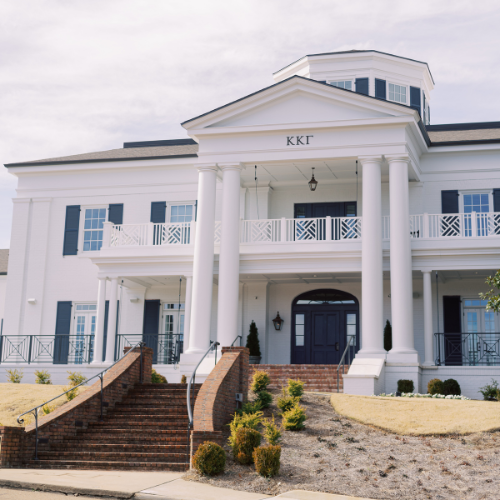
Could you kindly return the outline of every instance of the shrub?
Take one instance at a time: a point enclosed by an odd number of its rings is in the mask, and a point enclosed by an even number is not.
[[[260,475],[267,478],[278,475],[280,468],[281,445],[270,445],[256,448],[253,453],[253,458],[256,470]]]
[[[261,445],[261,434],[256,430],[248,428],[239,428],[236,433],[233,448],[233,454],[235,459],[242,464],[249,464],[253,463],[253,453],[254,449]]]
[[[229,442],[232,448],[233,446],[234,448],[237,431],[241,428],[247,428],[255,430],[258,428],[262,421],[263,412],[257,412],[253,414],[235,414],[233,421],[229,423],[231,434],[229,438]]]
[[[430,380],[428,384],[427,389],[428,394],[434,395],[437,394],[444,394],[444,390],[443,383],[440,379],[435,378],[435,379]]]
[[[71,401],[78,396],[79,392],[78,388],[76,388],[66,393],[66,397],[68,401]],[[68,391],[73,386],[65,386],[64,388],[63,386],[63,391]]]
[[[151,383],[156,384],[163,383],[167,383],[167,379],[162,375],[158,373],[157,373],[155,369],[152,369],[151,379]]]
[[[55,405],[50,406],[52,405],[45,404],[41,409],[44,415],[48,415],[49,414],[55,409]]]
[[[384,340],[384,349],[389,352],[392,348],[392,328],[391,323],[387,319],[383,334]]]
[[[242,408],[237,410],[236,409],[236,414],[240,415],[249,414],[254,414],[258,412],[262,409],[262,403],[258,400],[257,400],[253,402],[247,402],[243,403]]]
[[[412,393],[414,390],[414,384],[412,380],[408,380],[400,379],[397,383],[397,391],[401,393]]]
[[[224,471],[226,460],[226,455],[221,446],[213,442],[207,441],[200,445],[193,457],[193,467],[201,474],[209,476],[214,476]]]
[[[187,379],[185,374],[183,374],[181,378],[181,379],[180,383],[183,384],[187,384]]]
[[[88,379],[80,372],[72,372],[68,371],[69,374],[67,378],[68,378],[69,383],[70,387],[74,387],[86,381]]]
[[[262,392],[260,391],[265,391],[270,383],[270,378],[267,372],[263,371],[255,371],[253,377],[251,386],[251,390],[255,393]]]
[[[36,381],[34,381],[38,384],[52,385],[51,378],[50,374],[45,370],[36,370],[34,373],[36,377]]]
[[[498,381],[497,381],[492,378],[491,380],[491,384],[488,384],[483,387],[480,388],[479,391],[483,396],[484,400],[490,400],[496,398],[497,398],[498,384],[499,386]]]
[[[277,405],[283,414],[284,413],[290,410],[299,402],[299,398],[294,397],[285,395],[287,394],[283,390],[283,396],[278,398],[277,401]]]
[[[461,389],[459,383],[454,379],[448,379],[443,382],[443,386],[444,392],[442,393],[446,396],[451,395],[461,395]]]
[[[267,441],[270,445],[277,445],[281,438],[281,429],[283,428],[276,425],[274,416],[273,414],[272,419],[263,420],[263,424],[265,429],[264,436]]]
[[[293,397],[296,397],[300,399],[303,394],[304,390],[303,391],[304,382],[303,382],[299,380],[295,380],[289,379],[288,382],[288,394]]]
[[[272,402],[273,397],[272,396],[269,392],[265,391],[261,391],[257,393],[257,401],[261,403],[261,408],[268,408]]]
[[[296,431],[303,430],[301,429],[305,428],[304,422],[306,418],[305,408],[301,406],[297,403],[292,409],[284,413],[283,414],[283,426],[285,430]]]
[[[258,330],[256,325],[254,321],[252,320],[247,338],[246,346],[249,350],[249,356],[261,356],[260,345],[258,335]]]
[[[24,375],[23,370],[20,370],[14,369],[12,370],[6,370],[7,374],[7,378],[9,382],[14,383],[21,383],[21,381]]]

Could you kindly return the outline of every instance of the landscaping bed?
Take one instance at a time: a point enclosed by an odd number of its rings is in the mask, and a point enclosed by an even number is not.
[[[413,436],[401,436],[351,420],[337,413],[330,404],[330,396],[309,394],[303,395],[301,403],[307,410],[306,430],[298,432],[283,431],[282,441],[281,468],[279,475],[271,479],[265,479],[256,474],[254,466],[239,465],[233,458],[228,444],[224,446],[227,457],[226,469],[223,474],[210,478],[191,472],[185,479],[209,483],[217,486],[273,495],[296,489],[326,492],[377,499],[399,498],[412,499],[468,499],[495,498],[500,484],[500,456],[499,452],[500,432],[476,433],[465,436],[458,435],[417,437]],[[276,401],[277,391],[272,391],[274,396],[273,405],[264,411],[265,418],[275,414],[279,423]],[[469,404],[473,402],[441,400],[412,400],[408,402]],[[490,403],[474,402],[482,406]],[[227,429],[226,438],[230,435]]]

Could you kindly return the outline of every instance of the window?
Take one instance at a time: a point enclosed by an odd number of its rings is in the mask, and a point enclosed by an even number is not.
[[[405,104],[407,103],[407,89],[405,86],[389,83],[389,100],[392,101]]]
[[[477,232],[474,236],[488,236],[488,221],[487,216],[482,216],[478,214],[487,213],[490,211],[490,194],[487,192],[478,192],[474,193],[468,192],[466,193],[462,193],[462,209],[464,214],[470,214],[464,216],[464,228],[465,236],[469,237],[473,236],[472,231],[472,226],[473,222],[471,213],[476,212],[476,218]]]
[[[302,346],[304,346],[304,339],[305,329],[304,331],[305,315],[303,314],[296,314],[295,317],[295,344],[297,347]]]
[[[86,208],[84,214],[85,219],[84,222],[84,228],[83,251],[98,251],[101,249],[103,236],[103,224],[106,220],[106,208]]]
[[[74,337],[71,338],[69,344],[70,345],[68,361],[77,364],[82,364],[93,360],[93,346],[96,327],[96,312],[97,308],[96,304],[76,304],[74,322]]]
[[[170,207],[170,223],[182,223],[191,222],[193,219],[193,205],[174,205]]]
[[[351,346],[356,346],[356,314],[354,313],[350,313],[346,314],[346,323],[347,339],[348,343],[350,339],[352,339],[350,345]]]
[[[327,82],[331,85],[336,87],[345,89],[350,90],[352,90],[352,81],[348,80],[344,80],[346,81],[333,81]]]
[[[183,352],[184,315],[185,304],[181,303],[179,308],[179,303],[163,303],[162,319],[163,318],[162,324],[163,330],[158,339],[158,359],[161,359],[163,364],[175,364],[179,359],[180,354]]]

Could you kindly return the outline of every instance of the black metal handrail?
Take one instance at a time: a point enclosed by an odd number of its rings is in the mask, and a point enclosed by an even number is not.
[[[236,341],[239,339],[239,345],[241,348],[242,344],[242,336],[240,335],[238,335],[233,341],[231,344],[231,347],[233,347]]]
[[[500,366],[500,332],[468,332],[466,333],[434,333],[435,341],[436,365],[453,366]]]
[[[344,351],[340,361],[337,367],[337,392],[340,392],[340,369],[342,365],[342,373],[346,372],[345,371],[345,358],[348,353],[349,357],[349,360],[347,364],[348,368],[350,365],[352,360],[351,359],[351,349],[350,351],[351,344],[354,338],[353,336],[348,336],[348,340],[347,345]]]
[[[103,378],[105,373],[125,357],[137,347],[140,347],[140,384],[143,384],[143,350],[144,342],[141,341],[136,345],[130,348],[130,349],[121,359],[116,361],[111,365],[92,377],[84,381],[68,390],[49,400],[19,415],[17,421],[21,426],[24,422],[24,420],[20,418],[29,413],[33,412],[35,419],[35,460],[38,460],[38,413],[39,409],[49,403],[87,383],[97,377],[99,377],[101,386],[100,393],[100,420],[103,421]]]
[[[191,404],[191,387],[195,382],[196,371],[202,362],[211,351],[215,349],[215,366],[217,362],[217,348],[220,344],[219,342],[215,342],[211,341],[209,349],[206,352],[202,357],[194,369],[187,387],[187,403],[188,417],[187,440],[188,450],[189,448],[189,434],[193,424],[193,416]]]

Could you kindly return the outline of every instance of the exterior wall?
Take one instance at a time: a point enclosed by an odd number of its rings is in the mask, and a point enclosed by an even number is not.
[[[5,316],[5,309],[6,295],[7,279],[7,275],[0,275],[0,324],[2,324],[2,320],[4,320]],[[2,328],[1,326],[0,329]]]

